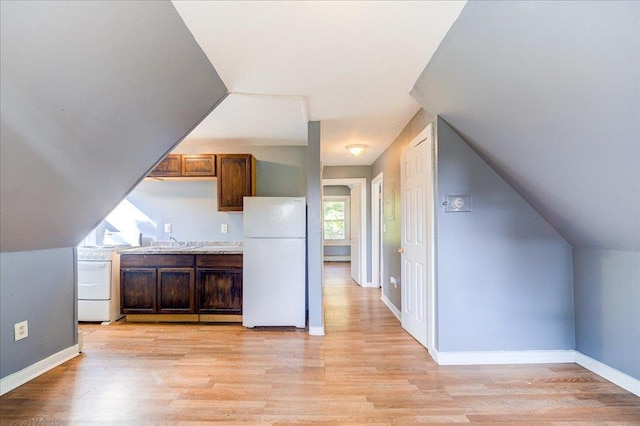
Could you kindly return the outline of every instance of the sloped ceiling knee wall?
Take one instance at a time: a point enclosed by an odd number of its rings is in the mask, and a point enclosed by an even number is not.
[[[588,247],[612,250],[640,251],[640,66],[640,2],[469,2],[414,86],[412,94],[425,109],[442,117],[550,223],[575,247]]]
[[[102,218],[106,216],[140,179],[226,96],[225,86],[170,2],[1,2],[1,58],[0,251],[5,252],[75,246]]]

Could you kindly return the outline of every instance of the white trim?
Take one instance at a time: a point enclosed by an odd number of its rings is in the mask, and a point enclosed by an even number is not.
[[[437,338],[436,315],[437,303],[436,305],[437,291],[437,277],[436,270],[437,266],[436,229],[436,218],[437,171],[437,146],[435,124],[430,123],[422,133],[426,133],[424,137],[428,139],[429,135],[431,139],[431,146],[429,147],[431,160],[431,188],[427,202],[431,204],[432,208],[429,217],[428,227],[430,236],[427,249],[427,263],[429,267],[427,280],[428,316],[427,345],[428,350],[434,350],[436,345]]]
[[[575,362],[585,368],[624,389],[640,397],[640,380],[634,378],[601,362],[581,353],[581,352],[576,351],[575,356]]]
[[[526,351],[495,351],[465,352],[439,352],[434,349],[428,352],[438,365],[478,365],[501,364],[533,364],[556,363],[575,363],[610,382],[640,397],[640,380],[626,374],[578,351],[570,350]]]
[[[360,286],[364,288],[376,288],[378,287],[373,287],[375,286],[371,283],[373,282],[363,282]]]
[[[427,349],[428,352],[431,357],[436,364],[440,365],[438,361],[439,357],[439,352],[434,348],[430,348],[432,349]]]
[[[381,287],[384,294],[383,276],[384,277],[383,269],[384,263],[380,261],[383,255],[382,245],[383,237],[383,233],[381,230],[384,219],[380,213],[384,205],[383,194],[384,181],[382,171],[371,181],[371,199],[372,239],[372,282],[375,287]],[[380,187],[380,197],[375,196],[376,192],[376,187]]]
[[[382,294],[381,299],[382,301],[389,309],[398,320],[401,321],[401,314],[400,312],[392,303],[387,297],[386,295]]]
[[[407,146],[407,148],[411,148],[416,146],[418,145],[425,140],[429,136],[429,132],[431,132],[433,127],[433,123],[430,123],[416,136],[412,140]]]
[[[350,260],[350,256],[327,255],[326,255],[324,257],[324,261],[327,262],[349,262]]]
[[[0,395],[3,395],[54,368],[79,355],[79,345],[76,344],[50,356],[23,369],[0,379]]]
[[[401,162],[402,164],[402,157],[407,150],[415,147],[426,141],[429,145],[427,149],[430,164],[425,165],[429,168],[431,184],[427,191],[426,197],[424,201],[425,205],[425,211],[428,212],[426,229],[427,235],[426,257],[425,262],[427,266],[426,277],[427,304],[426,347],[429,352],[434,351],[437,339],[436,314],[437,280],[436,269],[437,265],[436,256],[436,203],[437,183],[437,142],[436,138],[437,134],[434,123],[429,123],[418,135],[411,140],[401,155]],[[403,230],[405,217],[401,211],[401,230]],[[402,192],[404,177],[401,176],[401,200],[404,195]],[[401,285],[401,300],[404,300],[403,292],[403,288]],[[401,175],[403,166],[401,164]],[[405,278],[401,276],[403,282]]]
[[[367,212],[367,195],[368,189],[366,184],[368,179],[364,178],[334,178],[336,179],[322,178],[322,186],[330,186],[343,185],[347,186],[360,185],[361,193],[360,232],[360,237],[361,241],[360,248],[360,267],[361,281],[366,282],[368,269],[367,254],[367,233],[368,229]],[[350,254],[354,257],[354,252]]]
[[[309,326],[309,335],[316,336],[324,336],[325,334],[325,330],[324,326]]]
[[[575,362],[575,351],[571,350],[532,350],[530,351],[476,351],[454,352],[440,352],[434,351],[434,359],[440,365],[479,365],[502,364],[533,364],[556,363],[571,363]]]

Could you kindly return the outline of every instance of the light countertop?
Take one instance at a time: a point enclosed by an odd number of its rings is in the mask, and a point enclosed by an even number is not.
[[[117,252],[122,255],[127,254],[243,254],[242,242],[234,242],[222,241],[220,242],[185,242],[170,244],[169,243],[138,247],[121,250]]]

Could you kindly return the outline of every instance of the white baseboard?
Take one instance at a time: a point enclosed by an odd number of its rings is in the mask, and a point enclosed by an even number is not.
[[[325,255],[323,259],[326,262],[350,262],[350,256],[330,256]]]
[[[79,345],[74,345],[50,356],[49,357],[12,374],[0,379],[0,395],[3,395],[8,392],[43,374],[48,371],[79,355]]]
[[[634,378],[607,365],[577,351],[575,353],[575,362],[585,368],[609,381],[634,394],[640,397],[640,380]]]
[[[383,302],[390,310],[399,321],[401,321],[401,314],[398,310],[384,294],[382,294],[381,299]]]
[[[325,334],[325,330],[324,326],[309,326],[309,335],[316,336],[324,336]]]
[[[576,363],[618,386],[640,397],[640,381],[603,363],[581,353],[573,350],[525,351],[499,351],[457,352],[441,352],[434,349],[428,351],[438,365],[471,365],[504,364],[532,364],[555,363]]]
[[[440,365],[472,365],[505,364],[530,364],[553,363],[570,363],[575,362],[575,352],[572,350],[533,350],[531,351],[480,351],[458,352],[442,352],[434,351],[433,358]]]

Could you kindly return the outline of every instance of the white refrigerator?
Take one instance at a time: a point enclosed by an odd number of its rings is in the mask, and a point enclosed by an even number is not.
[[[304,329],[306,322],[306,197],[245,197],[243,212],[243,325],[250,328],[258,326],[293,326]]]

